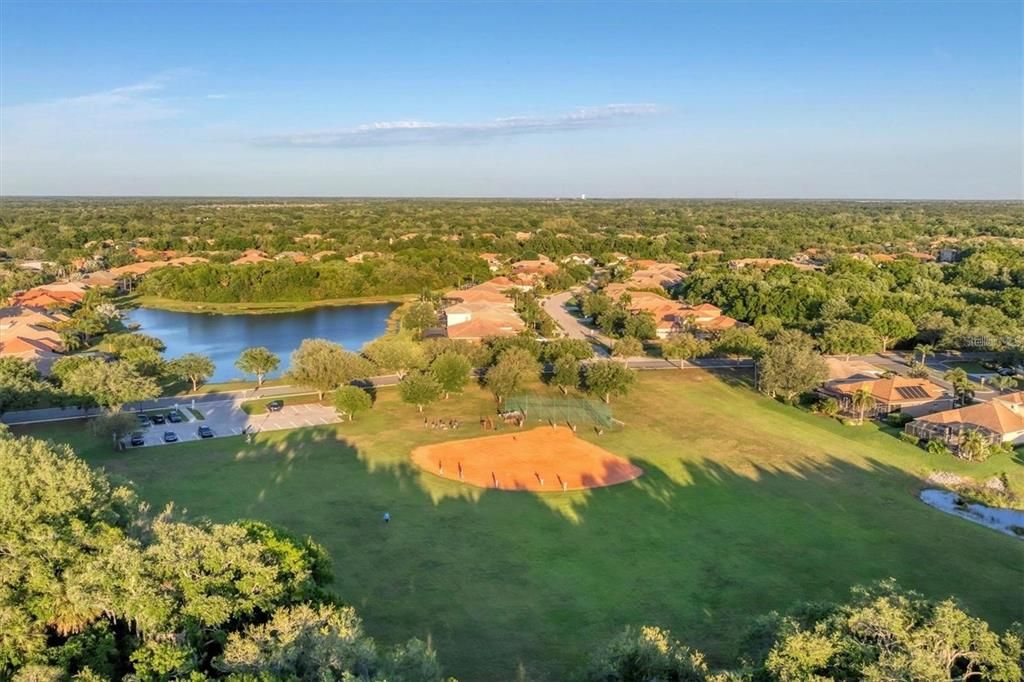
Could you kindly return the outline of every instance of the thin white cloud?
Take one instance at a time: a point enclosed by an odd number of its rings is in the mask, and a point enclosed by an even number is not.
[[[506,117],[480,123],[440,123],[416,121],[399,121],[377,122],[346,129],[269,135],[255,138],[252,142],[259,146],[344,148],[460,144],[478,142],[502,137],[595,129],[621,124],[629,120],[661,113],[662,109],[655,104],[612,104],[598,107],[583,107],[569,113],[552,117]]]
[[[179,70],[162,73],[140,82],[86,94],[15,105],[0,108],[5,138],[13,143],[45,141],[47,136],[66,137],[71,134],[81,135],[101,131],[120,132],[129,126],[174,118],[182,113],[181,108],[163,93],[169,82],[184,73]]]

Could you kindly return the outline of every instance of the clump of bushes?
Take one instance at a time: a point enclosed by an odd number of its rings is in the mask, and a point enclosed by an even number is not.
[[[913,445],[918,445],[920,442],[920,438],[912,434],[905,432],[901,432],[899,436],[900,440],[909,443]]]
[[[817,414],[830,417],[834,417],[840,412],[840,406],[838,400],[830,397],[818,401],[813,405],[812,410]]]
[[[903,412],[894,412],[889,414],[888,414],[886,418],[889,424],[896,427],[902,427],[914,419],[912,416]]]
[[[939,440],[932,440],[927,443],[926,451],[927,450],[929,454],[937,456],[952,456],[952,452],[946,444]]]

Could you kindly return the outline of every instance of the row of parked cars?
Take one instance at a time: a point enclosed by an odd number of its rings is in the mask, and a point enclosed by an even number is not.
[[[168,423],[183,423],[183,418],[178,411],[172,410],[165,415],[140,413],[137,416],[139,426],[144,428],[154,425],[162,425]],[[145,434],[141,431],[136,431],[131,434],[130,441],[131,446],[136,447],[145,445]],[[215,434],[209,426],[202,425],[198,427],[197,434],[201,439],[212,438]],[[166,443],[173,443],[180,440],[176,432],[168,430],[163,433],[162,440]]]
[[[147,427],[153,424],[176,423],[180,423],[184,420],[177,410],[168,412],[166,416],[160,414],[149,414],[141,413],[137,415],[140,426]]]

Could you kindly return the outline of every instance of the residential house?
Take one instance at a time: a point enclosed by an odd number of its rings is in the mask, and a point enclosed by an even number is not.
[[[501,261],[500,254],[486,252],[479,254],[479,257],[483,259],[487,264],[491,272],[497,272],[501,267]]]
[[[369,259],[381,256],[380,253],[373,251],[364,251],[345,258],[345,261],[349,263],[362,263]]]
[[[662,288],[666,290],[670,290],[682,282],[689,275],[675,264],[647,260],[636,262],[642,267],[633,272],[625,282],[630,288],[639,289],[653,289]]]
[[[254,249],[248,249],[243,252],[243,255],[231,262],[231,265],[243,265],[254,264],[262,262],[266,262],[271,260],[264,252]]]
[[[605,294],[617,301],[628,293],[628,302],[624,306],[632,313],[648,312],[654,317],[657,338],[666,338],[676,333],[691,332],[700,337],[708,337],[742,324],[733,318],[723,315],[721,309],[708,303],[690,305],[647,291],[629,291],[624,284],[610,284],[604,290]]]
[[[953,398],[944,389],[928,379],[898,376],[870,378],[855,378],[829,381],[818,390],[821,395],[835,398],[839,402],[841,411],[848,414],[858,414],[853,405],[853,397],[859,390],[867,390],[875,400],[875,406],[865,413],[871,416],[880,416],[895,412],[902,412],[914,416],[924,415],[948,409],[954,405]]]
[[[42,373],[48,373],[52,364],[64,350],[63,343],[60,334],[52,327],[68,319],[65,314],[49,312],[36,308],[27,308],[13,307],[0,311],[0,357],[15,357],[35,364]]]
[[[68,307],[82,301],[87,287],[84,283],[73,282],[42,285],[17,293],[11,297],[12,305],[28,308]]]
[[[545,256],[540,256],[536,260],[523,260],[515,262],[511,266],[513,274],[531,278],[535,283],[541,281],[545,275],[556,273],[560,267]]]
[[[560,260],[563,263],[572,263],[578,265],[592,266],[597,262],[594,258],[588,254],[584,253],[573,253]]]
[[[768,269],[780,265],[788,264],[788,261],[772,258],[744,258],[740,259],[733,259],[728,262],[729,269],[737,270],[750,267],[764,269]]]
[[[447,292],[443,297],[447,304],[443,311],[445,333],[449,338],[476,341],[493,336],[508,336],[517,334],[525,329],[526,325],[515,310],[514,301],[505,292],[514,285],[505,278],[495,278],[494,280],[472,287]]]
[[[990,401],[922,416],[905,425],[906,432],[924,440],[939,440],[955,448],[967,432],[974,431],[980,432],[991,443],[1004,443],[1014,445],[1024,445],[1024,390],[999,396]]]

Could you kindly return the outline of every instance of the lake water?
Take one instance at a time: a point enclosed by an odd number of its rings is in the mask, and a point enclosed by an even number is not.
[[[291,353],[307,338],[322,338],[338,343],[348,350],[358,351],[368,342],[380,336],[386,331],[387,321],[396,304],[372,304],[351,306],[323,307],[288,313],[223,315],[203,313],[187,313],[143,308],[127,311],[125,322],[139,324],[141,332],[161,339],[168,346],[164,356],[169,359],[192,351],[210,356],[217,366],[211,382],[220,382],[245,378],[234,365],[241,351],[251,346],[265,346],[281,358],[281,367],[272,377],[279,376],[287,367]]]

